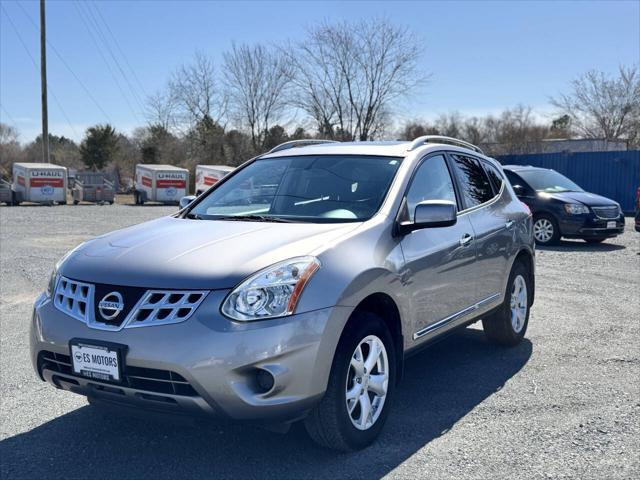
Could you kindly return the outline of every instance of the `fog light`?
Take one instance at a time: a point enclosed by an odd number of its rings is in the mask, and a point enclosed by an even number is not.
[[[275,381],[274,376],[268,371],[263,369],[259,369],[256,374],[256,379],[257,385],[261,393],[266,393],[270,391],[274,387]]]

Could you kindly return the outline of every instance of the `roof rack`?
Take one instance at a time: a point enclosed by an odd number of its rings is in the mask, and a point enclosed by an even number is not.
[[[268,153],[273,153],[293,148],[312,145],[330,143],[341,143],[334,140],[312,139],[303,139],[301,140],[296,140],[285,142],[271,149]]]
[[[421,136],[413,140],[409,146],[408,151],[411,151],[426,143],[446,143],[455,145],[475,151],[480,154],[484,155],[484,152],[478,147],[468,142],[463,141],[455,138],[445,136],[433,135],[424,135],[426,136]]]

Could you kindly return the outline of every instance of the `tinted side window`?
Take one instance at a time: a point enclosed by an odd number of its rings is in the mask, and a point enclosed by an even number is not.
[[[520,179],[517,175],[510,171],[506,170],[505,169],[505,174],[507,178],[512,185],[515,185],[519,183]]]
[[[406,196],[407,202],[408,215],[411,221],[413,220],[416,205],[420,202],[426,200],[448,200],[455,203],[456,199],[452,180],[447,167],[445,159],[441,154],[430,158],[425,161],[418,167]]]
[[[461,184],[461,193],[465,204],[465,208],[470,208],[488,201],[493,198],[493,193],[489,179],[485,173],[479,161],[473,158],[457,154],[453,154],[453,164]]]
[[[529,186],[518,175],[510,171],[506,170],[505,169],[505,174],[512,186],[519,185],[525,188],[525,192],[529,190]]]
[[[503,178],[502,174],[491,164],[488,162],[483,162],[483,165],[487,174],[489,177],[494,187],[496,195],[500,190],[502,188]]]

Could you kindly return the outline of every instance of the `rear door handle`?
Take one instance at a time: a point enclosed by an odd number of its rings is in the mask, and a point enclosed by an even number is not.
[[[512,220],[508,220],[505,225],[506,228],[509,229],[513,226],[515,222]]]
[[[466,234],[462,236],[460,240],[460,245],[464,247],[469,246],[473,239],[473,236],[469,234]]]

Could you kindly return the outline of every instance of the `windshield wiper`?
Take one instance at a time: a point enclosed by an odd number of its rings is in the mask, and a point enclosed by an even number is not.
[[[212,217],[213,220],[234,221],[249,221],[266,222],[289,223],[296,223],[292,220],[278,217],[251,214],[245,215],[239,215],[217,216]]]
[[[204,220],[204,218],[194,213],[187,213],[185,216],[185,218],[197,220]]]

